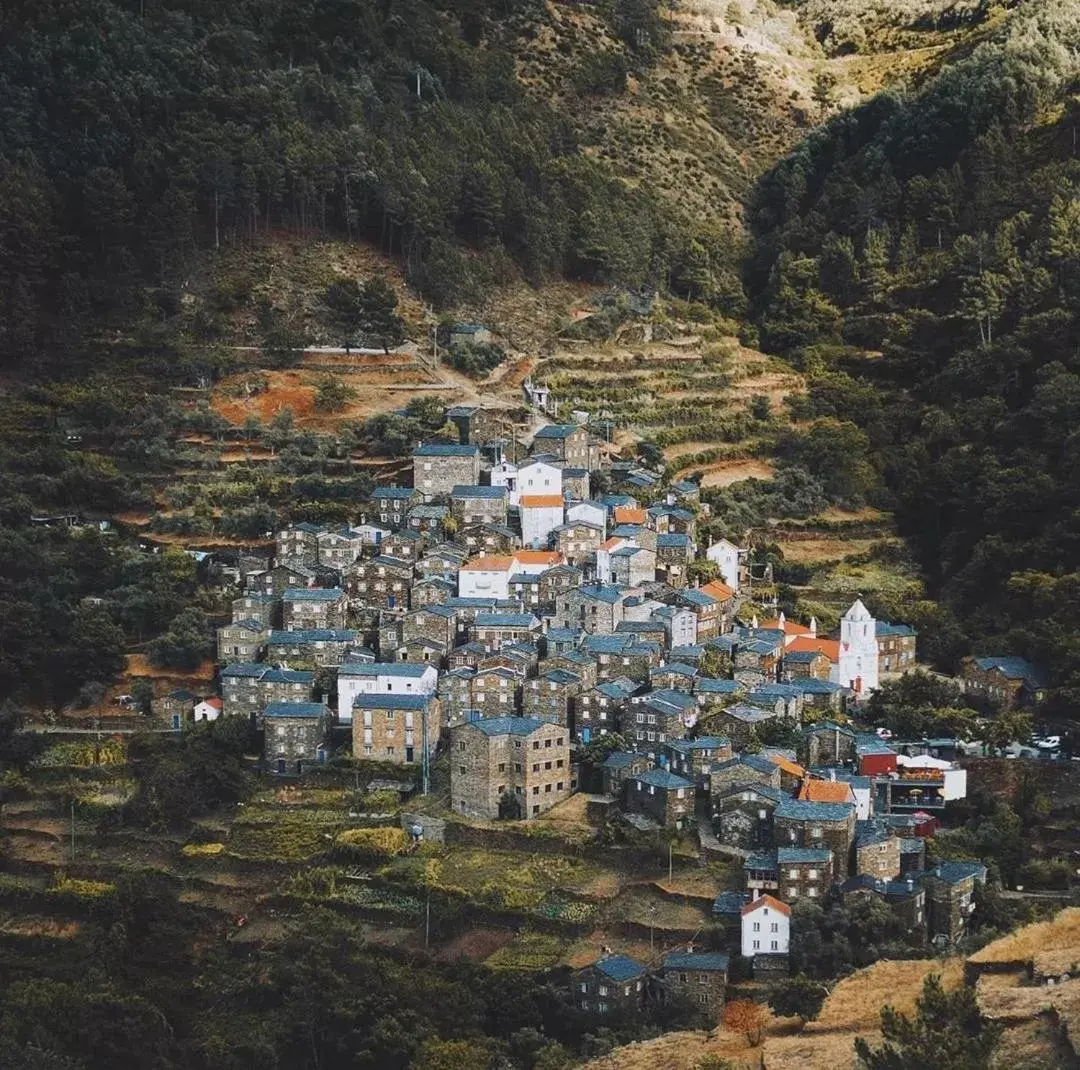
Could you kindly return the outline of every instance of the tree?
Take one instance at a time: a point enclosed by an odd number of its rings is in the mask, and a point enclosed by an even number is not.
[[[210,655],[212,648],[206,614],[196,608],[189,608],[182,611],[174,619],[166,632],[151,643],[149,653],[152,664],[187,670],[195,669]]]
[[[760,1044],[763,1037],[766,1017],[764,1008],[758,1003],[748,1000],[735,1000],[726,1005],[723,1012],[723,1025],[733,1032],[742,1034],[750,1045]]]
[[[820,1012],[828,991],[824,985],[803,975],[796,975],[782,981],[774,988],[769,1000],[769,1005],[776,1014],[782,1017],[799,1017],[802,1023],[815,1019]]]
[[[344,408],[348,402],[356,397],[356,392],[343,381],[340,377],[332,375],[326,375],[319,380],[316,391],[314,403],[316,409],[321,412],[337,412]]]
[[[830,72],[821,72],[816,76],[811,94],[813,101],[817,104],[820,116],[824,117],[831,105],[836,82],[835,76]]]
[[[711,648],[707,648],[701,658],[699,668],[702,675],[712,677],[725,678],[730,676],[733,668],[731,657],[722,651]]]
[[[764,422],[769,420],[771,416],[771,403],[768,395],[755,395],[751,398],[750,407],[750,413],[754,419]]]
[[[399,345],[405,338],[404,324],[397,311],[398,301],[396,292],[384,275],[376,275],[366,282],[362,291],[362,322],[365,335],[388,352],[391,346]]]
[[[863,1038],[855,1040],[856,1054],[860,1064],[868,1070],[940,1070],[943,1066],[953,1070],[986,1070],[1001,1037],[1004,1027],[981,1016],[973,988],[964,986],[950,993],[944,992],[939,974],[932,974],[926,978],[914,1017],[898,1013],[893,1007],[887,1007],[880,1013],[884,1043],[875,1049]]]
[[[154,696],[153,684],[145,677],[139,677],[131,684],[131,695],[140,713],[150,715]]]

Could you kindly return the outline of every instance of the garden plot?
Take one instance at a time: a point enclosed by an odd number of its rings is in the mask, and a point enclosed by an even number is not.
[[[525,931],[519,934],[499,948],[485,960],[485,965],[490,969],[497,971],[545,971],[553,968],[561,962],[567,949],[566,943],[558,937],[549,934]]]
[[[272,809],[249,806],[242,811],[233,825],[228,842],[228,853],[233,857],[249,861],[295,863],[304,862],[328,851],[332,847],[336,835],[350,826],[351,822],[343,810],[314,808],[293,810]]]
[[[706,925],[711,919],[711,904],[673,901],[649,885],[636,885],[627,889],[610,904],[605,913],[609,923],[626,922],[653,928],[659,933],[665,930],[676,932],[696,931]]]

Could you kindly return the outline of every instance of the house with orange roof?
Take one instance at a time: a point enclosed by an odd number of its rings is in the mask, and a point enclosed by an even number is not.
[[[196,722],[201,721],[214,721],[221,716],[223,709],[223,700],[215,696],[204,699],[195,705],[193,717]]]
[[[564,500],[561,493],[555,494],[530,494],[522,493],[519,502],[523,545],[537,549],[547,548],[552,532],[564,523]]]
[[[468,598],[486,598],[507,599],[509,595],[509,581],[514,569],[514,557],[511,555],[478,557],[466,562],[458,570],[458,596]]]
[[[648,515],[645,509],[626,506],[617,506],[614,511],[614,517],[616,525],[622,524],[645,525],[648,519]]]
[[[770,895],[764,894],[741,908],[741,949],[744,957],[753,959],[755,976],[760,973],[773,974],[787,972],[790,943],[791,909],[786,904]]]
[[[805,779],[796,797],[801,801],[831,803],[850,803],[855,804],[856,800],[851,785],[845,781],[817,779]]]

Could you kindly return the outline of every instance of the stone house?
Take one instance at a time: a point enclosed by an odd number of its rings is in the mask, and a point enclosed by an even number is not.
[[[419,577],[428,577],[436,575],[452,580],[456,578],[459,571],[465,563],[466,557],[464,550],[460,547],[450,543],[443,543],[435,547],[416,562],[416,572]]]
[[[260,572],[252,572],[247,576],[248,590],[254,594],[261,594],[281,599],[287,589],[314,587],[316,580],[316,572],[311,568],[303,565],[277,564],[273,568]]]
[[[234,623],[253,620],[258,621],[267,632],[281,621],[281,599],[271,594],[246,593],[231,602],[231,618]]]
[[[286,701],[270,703],[263,710],[264,735],[263,764],[278,775],[299,775],[312,765],[326,761],[327,755],[327,743],[331,719],[330,709],[323,703]]]
[[[403,525],[405,516],[411,506],[420,500],[419,491],[413,488],[394,486],[375,487],[371,497],[371,510],[380,523],[396,529]]]
[[[693,683],[698,673],[694,667],[677,662],[670,662],[650,670],[649,678],[650,685],[654,688],[679,690],[691,693],[693,689]]]
[[[460,444],[482,445],[504,438],[505,432],[501,422],[493,411],[477,405],[453,405],[446,409],[446,419],[458,428]]]
[[[689,535],[680,533],[667,533],[658,536],[656,554],[656,569],[659,576],[672,587],[681,588],[687,585],[687,569],[694,557],[694,547]]]
[[[578,743],[587,744],[595,738],[619,731],[630,698],[639,686],[628,678],[617,678],[605,683],[601,683],[579,693],[574,701],[573,710],[574,739]]]
[[[658,976],[664,1000],[676,1000],[693,1005],[707,1014],[712,1021],[717,1021],[725,1003],[729,962],[728,955],[714,952],[696,952],[691,949],[664,954]]]
[[[711,797],[711,809],[714,831],[722,844],[745,850],[759,849],[771,846],[773,839],[773,815],[783,796],[779,790],[765,784],[748,782],[719,788]],[[775,890],[774,882],[770,887]]]
[[[471,681],[476,671],[474,667],[457,666],[438,676],[437,693],[441,703],[445,727],[451,727],[468,719],[475,719],[479,712],[473,710]]]
[[[854,858],[853,875],[858,876],[868,876],[877,881],[891,881],[899,877],[901,872],[900,855],[901,838],[894,830],[869,822],[858,822],[854,844]]]
[[[591,437],[586,428],[575,424],[563,425],[550,424],[543,427],[537,431],[533,441],[531,451],[534,456],[541,453],[550,454],[562,462],[560,466],[590,470],[596,467],[597,452],[590,444]]]
[[[239,662],[254,662],[259,660],[269,635],[269,630],[256,618],[232,622],[217,629],[217,655],[219,663],[228,665]]]
[[[541,623],[532,613],[477,613],[472,629],[472,640],[480,643],[490,650],[498,650],[503,644],[534,640],[540,635]]]
[[[521,689],[523,674],[510,667],[501,665],[478,669],[470,680],[470,708],[477,710],[482,717],[493,718],[515,716],[519,713],[521,705]]]
[[[470,642],[454,647],[450,652],[447,663],[450,670],[465,668],[476,670],[487,652],[481,643]]]
[[[1042,701],[1045,696],[1049,681],[1046,671],[1021,657],[1012,656],[966,657],[960,668],[959,682],[965,693],[979,702],[1005,709],[1021,706],[1030,706]]]
[[[731,759],[733,755],[731,741],[725,737],[713,736],[701,736],[694,739],[667,739],[661,747],[662,762],[674,773],[692,781],[700,787],[709,785],[710,771],[714,764]]]
[[[834,714],[841,714],[845,712],[848,698],[853,694],[849,689],[830,680],[821,680],[809,677],[798,677],[791,681],[798,685],[802,693],[804,706]]]
[[[590,473],[588,468],[570,466],[562,469],[564,495],[568,500],[577,501],[584,501],[589,498],[590,482]]]
[[[655,551],[630,544],[626,544],[610,552],[611,582],[626,587],[636,587],[642,584],[652,582],[656,576],[657,555]]]
[[[547,629],[544,635],[545,657],[553,657],[565,652],[576,650],[585,634],[577,629],[552,627]]]
[[[596,551],[604,540],[604,529],[600,526],[581,519],[565,523],[553,529],[554,546],[571,564],[580,564],[595,558]]]
[[[703,711],[707,711],[718,705],[729,704],[744,694],[744,689],[734,681],[726,678],[699,676],[695,679],[693,692],[699,706]]]
[[[888,674],[905,672],[914,667],[916,663],[917,632],[912,626],[905,624],[895,624],[885,621],[875,620],[875,635],[878,652],[878,677]]]
[[[692,823],[694,815],[695,795],[694,785],[689,781],[658,767],[627,777],[624,805],[628,813],[640,813],[663,828],[682,829]]]
[[[522,694],[523,712],[527,716],[554,721],[570,729],[573,700],[582,692],[583,684],[579,676],[566,670],[556,668],[550,669],[538,676],[525,681]]]
[[[819,766],[842,765],[856,761],[856,733],[848,727],[833,722],[826,721],[807,726],[803,729],[797,744],[797,760],[805,767]]]
[[[581,629],[591,635],[609,635],[614,633],[618,624],[624,620],[623,591],[618,587],[607,585],[595,585],[569,589],[556,595],[556,607],[552,623],[556,627]]]
[[[660,664],[663,654],[659,643],[641,641],[631,636],[587,636],[583,644],[583,651],[598,660],[598,680],[609,680],[619,676],[625,676],[640,683],[647,682],[650,671]]]
[[[368,693],[356,695],[352,709],[353,756],[358,758],[367,757],[394,763],[411,763],[422,760],[426,744],[429,756],[435,752],[441,729],[441,705],[435,694]]]
[[[411,609],[416,610],[442,605],[456,593],[456,586],[452,581],[439,576],[431,576],[414,582],[409,591],[409,605]]]
[[[438,668],[445,662],[446,649],[443,645],[421,636],[412,636],[408,638],[403,638],[396,652],[397,659],[408,662],[421,663],[430,663]]]
[[[696,517],[692,511],[675,505],[665,504],[657,504],[648,509],[648,525],[659,534],[676,534],[688,536],[692,543],[696,530]]]
[[[621,798],[627,781],[631,777],[646,772],[653,767],[653,760],[647,755],[639,752],[615,751],[608,755],[602,765],[603,789],[604,793],[616,798]]]
[[[703,642],[716,636],[726,629],[726,623],[720,611],[721,605],[718,600],[697,588],[687,588],[679,592],[675,604],[686,608],[693,612],[696,622],[695,631],[696,641]]]
[[[781,785],[781,768],[763,755],[743,752],[732,757],[715,761],[709,769],[709,791],[712,796],[721,796],[734,787],[750,784],[757,784],[779,790]]]
[[[413,566],[407,561],[393,557],[380,555],[368,560],[358,562],[345,577],[346,590],[349,596],[362,606],[369,609],[399,610],[408,607],[413,577]]]
[[[700,485],[688,480],[678,480],[670,484],[669,503],[679,502],[686,506],[695,506],[700,504]]]
[[[382,540],[378,546],[378,554],[372,556],[380,556],[393,558],[414,565],[421,557],[427,542],[422,534],[406,527],[402,528]]]
[[[541,589],[542,576],[528,573],[513,573],[508,580],[508,596],[519,603],[523,611],[539,616],[542,610]]]
[[[508,556],[521,546],[521,540],[518,534],[504,524],[474,523],[460,527],[454,537],[454,542],[465,550],[469,557],[478,556],[488,557],[497,556]]]
[[[413,506],[406,516],[406,522],[407,529],[423,536],[430,542],[438,543],[446,537],[447,531],[447,524],[450,513],[448,506],[437,504],[422,504]]]
[[[719,711],[710,713],[710,724],[718,731],[730,737],[736,748],[744,748],[749,743],[752,736],[765,722],[776,719],[775,712],[742,702],[726,707]]]
[[[283,593],[283,625],[286,630],[321,629],[343,629],[346,625],[346,592],[337,588],[290,588]]]
[[[449,753],[452,809],[456,812],[475,819],[492,820],[504,816],[519,818],[536,817],[570,795],[572,789],[568,737],[565,727],[533,718],[511,716],[468,721],[451,728]]]
[[[804,702],[802,691],[798,686],[783,682],[758,684],[748,690],[745,697],[747,703],[769,709],[778,717],[786,719],[800,726]]]
[[[824,902],[833,879],[833,859],[831,851],[826,848],[778,847],[776,853],[780,895],[784,901],[790,903],[800,899],[811,899]]]
[[[668,605],[664,605],[653,611],[650,619],[662,624],[665,630],[664,642],[670,650],[697,646],[697,619],[695,614],[686,607]],[[698,655],[699,659],[704,653],[703,648]]]
[[[784,799],[774,813],[774,837],[777,845],[788,847],[825,848],[832,852],[834,877],[838,880],[846,879],[855,831],[855,806],[849,803],[818,803]]]
[[[826,654],[820,649],[804,649],[784,653],[782,663],[782,674],[785,679],[790,681],[800,678],[810,678],[820,680],[828,680],[830,675],[832,663]]]
[[[277,532],[275,555],[278,562],[288,564],[313,565],[319,562],[318,537],[324,530],[321,526],[305,522],[301,522]]]
[[[417,609],[404,615],[402,619],[402,645],[406,644],[409,640],[418,638],[425,639],[434,644],[444,653],[448,653],[452,648],[456,640],[456,612],[442,604],[422,609]]]
[[[428,443],[419,445],[413,452],[413,486],[427,499],[449,495],[455,486],[462,485],[473,486],[479,484],[480,464],[480,451],[477,445],[469,444]]]
[[[151,706],[152,713],[155,718],[175,729],[179,729],[192,719],[194,708],[199,696],[183,688],[175,689],[160,697],[153,700]]]
[[[667,740],[682,738],[686,732],[696,721],[696,705],[690,695],[672,690],[659,690],[631,701],[623,716],[621,732],[627,740],[632,740],[637,749],[659,754],[660,748]]]
[[[472,524],[487,524],[505,526],[507,521],[508,495],[506,488],[501,486],[468,486],[458,485],[452,489],[450,499],[451,514],[460,527]]]
[[[546,570],[539,577],[539,604],[549,615],[556,605],[559,596],[570,590],[581,586],[583,579],[582,570],[570,564],[561,564]]]
[[[583,1012],[605,1014],[632,1014],[644,1003],[647,992],[647,968],[633,959],[621,954],[607,954],[593,964],[575,972],[572,984],[575,1005]]]
[[[276,702],[302,702],[311,701],[315,676],[313,671],[278,669],[262,663],[237,663],[222,669],[221,684],[224,716],[241,716],[258,719],[267,705]]]
[[[321,531],[317,537],[317,564],[339,570],[343,570],[354,563],[360,555],[364,544],[359,535],[346,527],[337,529]]]
[[[733,651],[733,678],[742,685],[749,687],[777,680],[780,660],[781,643],[771,640],[753,638],[738,641]]]
[[[398,660],[398,652],[402,644],[403,610],[381,610],[378,615],[377,628],[377,649],[380,659],[385,662]]]
[[[935,867],[922,873],[918,880],[926,894],[927,923],[928,933],[933,941],[947,947],[954,946],[967,930],[971,915],[975,909],[974,896],[975,886],[986,882],[986,867],[978,862],[949,861],[937,863]]]
[[[274,630],[269,635],[267,643],[267,659],[276,665],[285,665],[291,662],[322,667],[338,666],[344,661],[347,653],[358,642],[359,633],[352,629],[313,629],[309,630]]]
[[[620,636],[631,636],[637,641],[651,642],[661,646],[666,646],[666,632],[662,622],[654,620],[624,620],[617,625],[615,635]],[[633,599],[629,598],[626,601],[628,612]]]
[[[545,660],[545,668],[563,668],[581,677],[585,689],[595,687],[599,681],[599,667],[595,657],[584,651],[576,649],[571,649],[555,654],[550,654]]]

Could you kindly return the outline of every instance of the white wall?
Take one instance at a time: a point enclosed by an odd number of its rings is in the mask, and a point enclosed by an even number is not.
[[[463,597],[489,597],[504,599],[509,597],[508,586],[511,570],[481,570],[463,569],[458,571],[458,596]]]
[[[566,510],[567,521],[581,521],[594,524],[601,528],[601,532],[606,532],[606,510],[588,502],[580,502],[568,506]]]
[[[504,486],[508,489],[509,505],[516,507],[519,501],[518,484],[519,471],[518,466],[510,462],[505,461],[491,469],[490,481],[492,486]]]
[[[563,523],[563,509],[561,505],[557,507],[521,508],[522,540],[525,547],[529,548],[534,545],[544,549],[548,544],[551,532]],[[561,493],[561,490],[552,493]]]
[[[721,580],[728,586],[739,592],[739,548],[727,540],[722,539],[710,545],[706,551],[706,558],[715,563],[719,568]]]
[[[351,724],[353,703],[358,695],[365,694],[434,694],[437,688],[438,672],[434,666],[428,666],[420,677],[396,675],[392,665],[387,665],[385,673],[381,672],[376,676],[351,676],[338,674],[338,718],[340,724]]]
[[[527,495],[557,494],[561,496],[563,492],[561,469],[545,462],[534,461],[520,467],[518,473],[518,495]]]
[[[859,697],[867,695],[878,688],[878,653],[875,621],[858,599],[841,619],[841,635],[839,660],[836,670],[839,684],[855,689],[857,682]]]
[[[789,952],[790,934],[790,917],[766,904],[742,916],[742,956],[751,957],[759,953],[785,954]],[[771,947],[774,940],[777,944],[776,948]],[[758,930],[753,930],[756,923]]]

